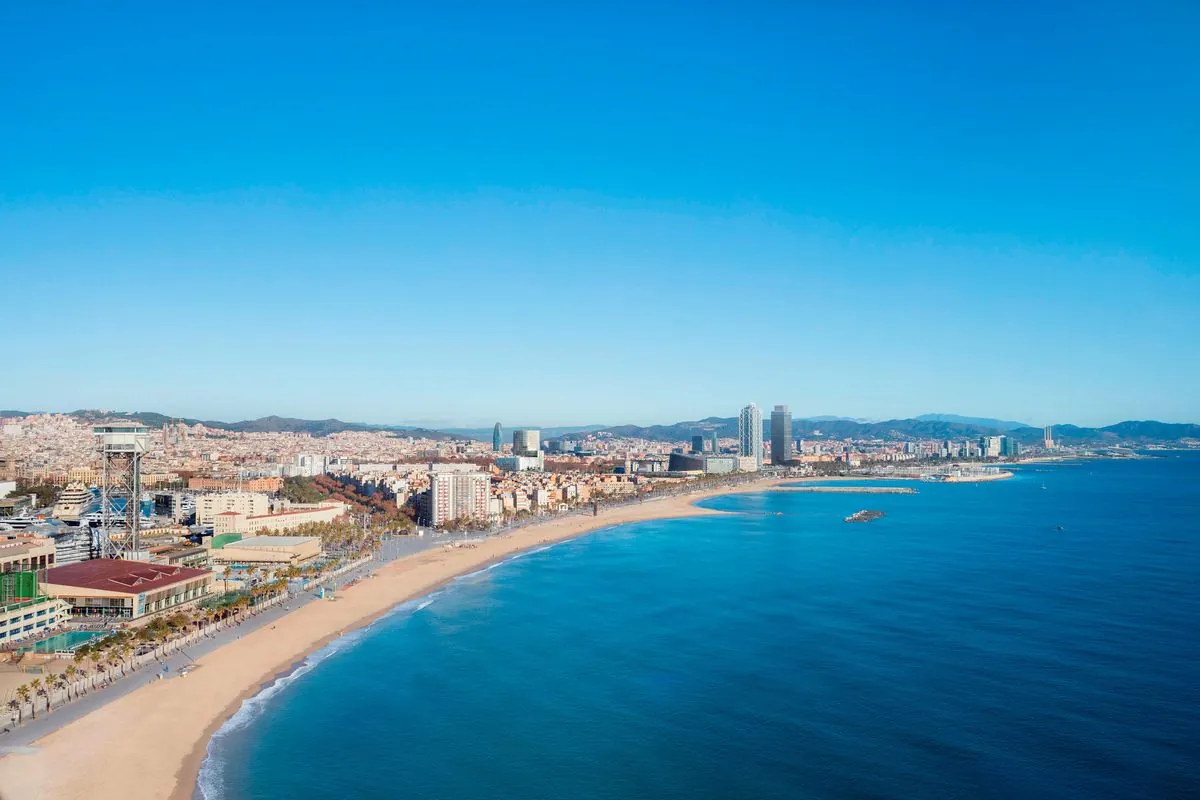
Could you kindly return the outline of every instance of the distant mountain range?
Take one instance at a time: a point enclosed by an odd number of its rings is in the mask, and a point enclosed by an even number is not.
[[[913,439],[958,439],[1005,433],[1026,444],[1041,443],[1044,429],[1012,421],[945,414],[926,414],[915,418],[878,421],[865,421],[839,417],[819,417],[793,420],[793,433],[797,438],[866,439],[902,440]],[[440,431],[417,427],[346,422],[336,419],[310,420],[272,416],[232,423],[171,417],[155,412],[115,412],[96,410],[80,410],[68,413],[84,422],[118,419],[137,420],[156,429],[168,423],[200,424],[217,429],[241,432],[302,432],[318,437],[345,431],[381,431],[434,440],[469,439],[489,441],[492,428],[454,428]],[[1127,421],[1099,428],[1082,427],[1066,424],[1053,426],[1055,440],[1063,444],[1105,446],[1120,444],[1168,444],[1200,439],[1200,425],[1151,421]],[[542,428],[542,438],[582,439],[592,432],[667,442],[687,441],[693,435],[715,430],[721,437],[737,437],[736,417],[709,417],[666,425],[570,426]],[[36,412],[0,410],[0,417],[24,417]],[[769,420],[764,420],[764,433],[769,436]],[[506,425],[506,440],[512,434]]]
[[[172,417],[155,412],[121,412],[86,409],[69,412],[67,416],[72,416],[86,423],[118,419],[136,420],[150,427],[158,429],[169,423],[200,424],[211,428],[236,432],[254,432],[261,433],[284,432],[307,433],[314,436],[323,436],[346,431],[362,431],[366,432],[387,431],[414,437],[438,440],[469,438],[449,432],[406,426],[396,426],[346,422],[337,419],[311,420],[273,416],[235,422],[227,422],[176,417]],[[27,412],[7,410],[0,410],[0,417],[23,417],[42,412]]]
[[[953,414],[923,414],[913,419],[924,422],[943,422],[956,423],[1005,431],[1034,427],[1027,423],[990,418],[970,417]]]
[[[923,415],[922,417],[871,422],[861,422],[845,419],[793,419],[793,435],[798,438],[865,439],[901,440],[918,439],[959,439],[990,435],[1006,434],[1025,444],[1041,443],[1043,428],[993,419],[958,417],[951,415]],[[1152,421],[1127,421],[1100,428],[1091,428],[1068,425],[1053,425],[1054,439],[1062,444],[1110,446],[1120,443],[1141,444],[1169,444],[1191,439],[1200,440],[1200,425],[1167,423]],[[738,431],[737,418],[709,417],[700,420],[680,422],[670,425],[639,426],[627,425],[604,428],[601,432],[624,437],[638,437],[658,441],[685,441],[694,435],[713,430],[721,437],[736,437]],[[769,420],[764,420],[764,435],[769,437]],[[580,434],[566,437],[581,438]]]

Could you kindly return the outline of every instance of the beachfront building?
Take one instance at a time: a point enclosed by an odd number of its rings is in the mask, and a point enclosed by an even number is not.
[[[286,531],[311,523],[332,522],[346,513],[346,505],[339,501],[327,501],[310,505],[293,505],[286,510],[275,514],[263,514],[249,515],[233,511],[222,512],[214,518],[213,527],[214,536],[236,533],[246,535]]]
[[[431,525],[438,527],[452,520],[462,518],[485,520],[488,515],[488,502],[490,491],[490,477],[486,472],[448,468],[459,466],[438,464],[429,474],[430,483],[428,516]]]
[[[212,550],[212,562],[217,565],[263,565],[296,566],[301,565],[321,555],[322,547],[319,537],[311,536],[257,536],[225,543],[221,548]]]
[[[738,422],[739,450],[741,456],[754,458],[755,470],[763,465],[763,431],[761,410],[754,403],[750,403],[740,411]]]
[[[0,540],[0,647],[18,641],[45,633],[60,626],[69,613],[67,604],[56,598],[48,596],[41,588],[37,580],[37,571],[54,565],[56,547],[53,540],[35,536],[17,535]]]
[[[115,559],[95,559],[47,570],[41,589],[48,595],[59,598],[69,605],[71,614],[83,617],[115,618],[126,621],[140,619],[153,614],[183,609],[194,605],[211,593],[214,574],[207,570]]]
[[[771,415],[771,464],[778,466],[785,466],[790,463],[792,455],[792,417],[788,405],[776,405]]]
[[[266,494],[241,491],[243,492],[226,492],[198,495],[195,502],[197,525],[214,525],[218,515],[230,512],[241,514],[245,516],[265,515],[269,512],[270,502]]]

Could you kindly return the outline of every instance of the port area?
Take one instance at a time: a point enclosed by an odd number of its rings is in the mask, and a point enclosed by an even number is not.
[[[862,523],[874,521],[885,516],[884,512],[876,510],[861,510],[843,519],[845,523]]]
[[[778,486],[770,487],[768,491],[811,493],[864,494],[917,494],[917,489],[910,487],[882,486]]]

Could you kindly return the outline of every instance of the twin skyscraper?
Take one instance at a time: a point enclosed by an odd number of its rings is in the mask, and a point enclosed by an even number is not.
[[[757,465],[762,466],[764,462],[762,413],[755,403],[751,403],[741,410],[738,419],[738,437],[741,456],[754,457]],[[793,443],[792,434],[792,418],[788,405],[776,405],[771,414],[771,464],[779,466],[790,464]]]

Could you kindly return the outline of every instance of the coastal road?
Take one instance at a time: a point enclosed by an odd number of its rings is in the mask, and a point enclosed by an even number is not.
[[[54,709],[49,714],[40,710],[35,721],[27,718],[23,725],[13,729],[4,716],[5,727],[12,729],[7,733],[0,733],[0,755],[27,749],[35,741],[99,708],[105,704],[157,679],[161,671],[165,680],[176,680],[181,667],[251,632],[276,623],[280,618],[296,608],[318,600],[315,593],[295,592],[285,603],[273,606],[223,630],[218,631],[159,661],[148,664],[100,689],[93,689],[86,695]],[[356,579],[364,577],[385,563],[444,544],[447,537],[425,535],[397,537],[383,542],[379,555],[373,560],[325,584],[327,588],[337,589]],[[169,669],[162,671],[163,663]]]

